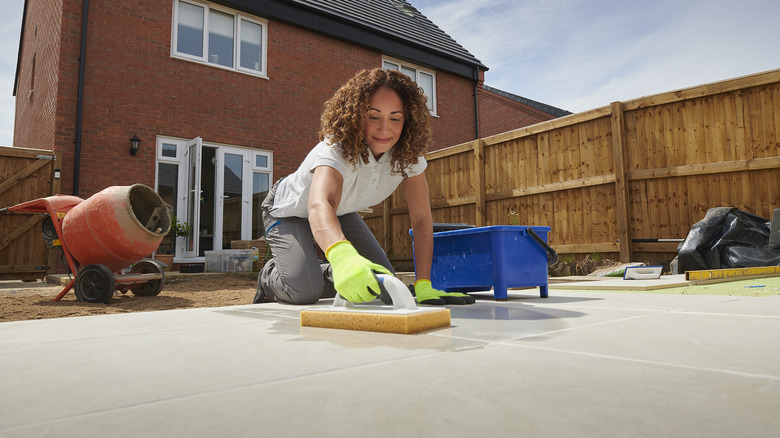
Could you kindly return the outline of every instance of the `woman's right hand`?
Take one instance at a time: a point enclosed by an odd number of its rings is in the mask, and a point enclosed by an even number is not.
[[[325,254],[332,267],[334,285],[337,292],[345,299],[351,302],[358,303],[372,301],[380,295],[380,288],[374,272],[393,275],[384,266],[374,263],[360,255],[349,241],[343,240],[328,247]]]

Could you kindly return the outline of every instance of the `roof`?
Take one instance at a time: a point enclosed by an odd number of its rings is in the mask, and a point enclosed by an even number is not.
[[[556,117],[561,117],[573,114],[572,112],[555,107],[510,93],[486,85],[482,85],[484,90],[491,92],[512,100],[516,101],[525,105],[552,115]]]
[[[293,0],[297,2],[327,13],[331,13],[398,38],[445,53],[472,63],[481,64],[479,60],[408,2],[403,0]]]
[[[473,79],[477,77],[476,69],[485,70],[489,69],[472,54],[405,0],[213,0],[213,1],[251,14],[276,20],[301,27],[358,45],[379,51],[387,55]]]

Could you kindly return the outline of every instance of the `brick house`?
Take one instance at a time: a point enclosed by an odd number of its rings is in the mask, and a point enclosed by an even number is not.
[[[479,97],[479,137],[486,137],[516,129],[522,127],[572,114],[571,112],[494,88],[484,85],[478,89]]]
[[[176,240],[176,262],[201,261],[205,250],[229,248],[231,240],[258,238],[263,232],[258,226],[259,205],[272,181],[293,171],[316,142],[322,103],[358,69],[382,66],[399,69],[413,77],[428,95],[436,149],[469,141],[486,131],[496,131],[491,118],[481,119],[479,109],[487,104],[486,115],[496,106],[492,100],[506,97],[481,88],[487,67],[404,0],[212,0],[141,0],[134,2],[95,0],[49,2],[26,0],[14,93],[16,100],[14,146],[54,150],[62,153],[62,191],[86,198],[108,186],[141,183],[154,187],[179,218],[194,226],[193,237]],[[552,118],[547,112],[522,107],[540,118],[522,119],[529,124]],[[131,150],[131,137],[140,140],[138,150]]]

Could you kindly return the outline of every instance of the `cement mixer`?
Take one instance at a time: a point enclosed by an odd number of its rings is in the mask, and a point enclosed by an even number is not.
[[[48,215],[42,226],[42,236],[49,249],[60,244],[71,271],[77,275],[53,301],[59,301],[69,290],[73,289],[79,301],[108,303],[116,290],[124,293],[130,290],[134,295],[147,296],[158,295],[164,284],[164,274],[162,266],[156,261],[144,258],[157,249],[164,236],[170,231],[171,223],[170,213],[165,203],[155,191],[141,183],[130,186],[115,186],[109,187],[85,200],[76,196],[58,195],[38,199],[0,209],[0,213],[11,212],[44,213]],[[128,274],[122,272],[132,265]]]

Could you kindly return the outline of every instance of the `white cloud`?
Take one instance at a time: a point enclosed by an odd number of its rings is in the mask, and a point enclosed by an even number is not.
[[[760,72],[780,67],[780,28],[777,24],[780,6],[776,0],[747,0],[740,2],[721,0],[657,0],[649,2],[630,2],[615,0],[507,0],[485,1],[451,0],[410,0],[413,5],[490,68],[486,75],[486,83],[500,89],[575,112],[604,106],[615,100],[628,100],[644,96]]]

